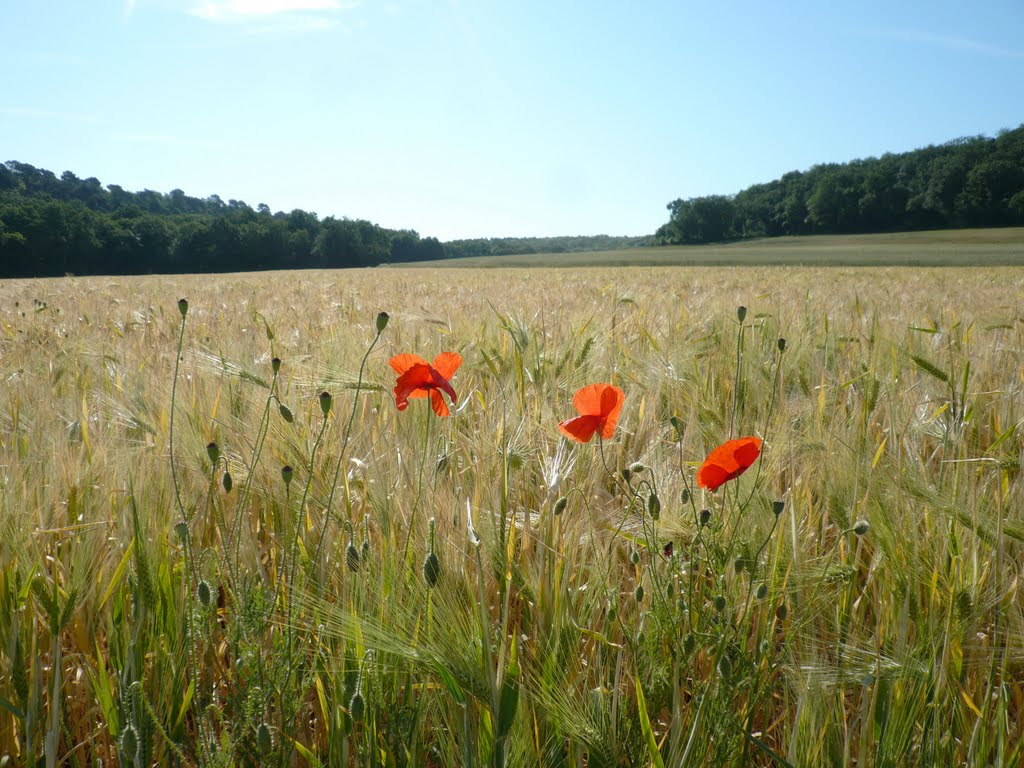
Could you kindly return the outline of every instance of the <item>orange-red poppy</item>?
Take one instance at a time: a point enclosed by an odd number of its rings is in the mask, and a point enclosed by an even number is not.
[[[697,474],[697,485],[712,492],[728,481],[740,476],[759,458],[762,442],[759,437],[745,437],[727,441],[713,450],[706,459]]]
[[[624,401],[625,396],[622,390],[610,384],[597,383],[583,387],[575,393],[573,403],[580,416],[561,422],[558,426],[561,433],[567,437],[582,443],[589,442],[598,431],[603,439],[610,439],[613,435]]]
[[[413,354],[402,354],[392,357],[389,363],[398,375],[394,393],[398,410],[405,410],[408,406],[408,400],[430,396],[432,408],[438,416],[449,416],[450,411],[441,394],[442,390],[449,395],[453,405],[458,397],[449,380],[462,363],[462,357],[456,352],[442,352],[435,357],[432,364]]]

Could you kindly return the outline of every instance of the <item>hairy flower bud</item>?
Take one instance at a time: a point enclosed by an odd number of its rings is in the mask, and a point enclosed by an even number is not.
[[[388,324],[390,318],[387,312],[380,311],[376,318],[376,329],[378,334],[382,333]]]
[[[324,390],[319,396],[320,407],[325,417],[328,415],[331,410],[332,404],[332,397],[330,393]]]
[[[563,496],[557,499],[553,507],[553,514],[557,516],[562,514],[565,510],[568,502],[567,498]]]
[[[219,447],[216,442],[210,442],[207,446],[207,453],[211,464],[216,465],[220,457],[220,452]]]
[[[178,300],[178,308],[180,313],[183,318],[187,315],[189,304],[186,299],[183,298]]]

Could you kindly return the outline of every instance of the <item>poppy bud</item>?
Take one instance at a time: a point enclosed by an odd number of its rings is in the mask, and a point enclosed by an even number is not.
[[[229,471],[225,471],[222,480],[222,484],[225,492],[230,494],[233,486],[232,478]]]
[[[778,607],[776,611],[776,616],[778,620],[783,621],[787,618],[788,614],[788,609],[785,603],[781,603]]]
[[[781,515],[784,510],[785,506],[785,502],[781,500],[774,500],[772,503],[772,511],[775,516],[778,517]]]
[[[210,442],[207,446],[207,453],[210,460],[211,464],[216,465],[219,459],[220,455],[219,447],[216,442]]]
[[[387,313],[382,311],[383,312],[379,312],[376,318],[376,329],[378,334],[382,333],[386,327],[388,323],[390,318]]]
[[[568,502],[567,498],[563,496],[557,499],[553,507],[553,514],[557,516],[562,514],[566,508]]]
[[[719,672],[723,678],[727,679],[730,677],[732,670],[731,660],[724,654],[719,660],[718,667]]]
[[[360,550],[360,555],[361,559],[366,560],[369,556],[371,547],[368,539],[364,537]]]
[[[634,592],[634,598],[637,603],[642,603],[644,596],[644,589],[642,584],[638,584]]]
[[[359,552],[356,548],[350,541],[346,548],[346,563],[349,570],[353,572],[359,572],[360,560]]]
[[[853,528],[854,533],[858,536],[863,536],[867,534],[870,528],[870,525],[868,521],[862,519],[856,522]]]
[[[737,316],[740,323],[744,322],[747,312],[747,308],[741,305],[737,309]]]
[[[208,608],[210,606],[212,598],[210,586],[206,580],[200,580],[197,589],[197,595],[200,603],[204,608]]]
[[[292,482],[294,470],[290,465],[285,465],[281,470],[281,475],[284,482],[287,487]]]
[[[265,756],[269,755],[273,748],[273,742],[270,730],[266,723],[261,722],[256,731],[256,739],[257,747],[261,755]]]
[[[188,538],[188,526],[185,522],[181,522],[175,525],[175,531],[179,538],[183,544],[187,544]]]
[[[700,512],[699,521],[700,526],[706,526],[710,524],[711,519],[712,515],[712,511],[708,507]]]
[[[768,593],[768,589],[767,584],[761,583],[758,587],[756,593],[757,599],[761,600],[765,598]]]
[[[428,587],[433,588],[439,579],[441,570],[439,560],[435,552],[430,551],[425,557],[422,568],[424,580]]]
[[[178,300],[178,308],[180,313],[183,318],[187,315],[189,304],[186,299],[183,298]]]
[[[128,724],[121,732],[119,739],[121,752],[131,761],[138,760],[140,744],[138,732],[133,724]]]
[[[274,357],[271,362],[272,362],[272,370],[274,373],[278,373],[280,369],[281,365],[281,359],[277,357]]]
[[[635,565],[639,564],[640,560],[640,554],[635,548],[631,553],[630,559],[632,564]]]
[[[786,339],[780,337],[777,342],[777,346],[780,353],[784,352],[786,348]]]
[[[692,653],[695,647],[696,643],[694,636],[690,633],[687,633],[683,640],[683,648],[684,652],[688,655]]]
[[[649,496],[647,506],[648,513],[653,520],[658,520],[660,516],[661,505],[659,499],[656,494],[652,492]]]
[[[684,505],[688,504],[690,501],[690,491],[684,488],[681,493],[680,496],[681,503]]]
[[[715,597],[713,604],[715,609],[720,613],[724,611],[727,605],[725,597],[723,595],[719,595]]]
[[[674,584],[670,581],[666,586],[666,595],[667,599],[671,600],[674,596]]]
[[[615,605],[611,603],[607,610],[607,618],[609,622],[615,622],[617,618],[617,609]]]
[[[279,403],[279,413],[283,419],[287,423],[292,423],[294,418],[292,413],[288,407],[281,403]]]
[[[638,474],[646,471],[647,467],[640,462],[635,462],[630,465],[629,469],[632,474]]]
[[[680,419],[676,416],[672,416],[669,421],[671,425],[674,429],[679,437],[683,436],[684,429],[683,425]]]
[[[743,572],[745,568],[746,563],[744,558],[738,556],[734,563],[734,568],[736,573],[738,574]]]
[[[621,475],[627,484],[630,482],[632,475],[630,468],[626,468],[621,471]]]
[[[353,722],[361,722],[365,713],[365,702],[360,690],[357,688],[350,701],[349,706],[349,714]]]
[[[325,417],[329,414],[332,404],[332,397],[330,393],[326,391],[322,391],[319,397],[319,401],[321,409]]]

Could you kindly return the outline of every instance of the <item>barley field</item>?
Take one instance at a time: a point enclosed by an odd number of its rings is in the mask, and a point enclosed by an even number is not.
[[[81,766],[1014,766],[1024,761],[1024,618],[1019,583],[1024,556],[1024,271],[1012,268],[593,268],[585,269],[391,269],[212,276],[4,281],[0,295],[0,765]],[[460,353],[450,417],[438,417],[423,398],[397,409],[391,357],[409,352],[430,360],[443,351]],[[561,435],[557,424],[575,416],[573,393],[591,383],[614,383],[625,397],[611,436],[579,444]],[[744,473],[711,490],[697,485],[698,470],[714,447],[739,436],[761,438],[760,456]]]

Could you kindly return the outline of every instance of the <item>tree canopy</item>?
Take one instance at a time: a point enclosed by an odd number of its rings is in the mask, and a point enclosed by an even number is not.
[[[816,165],[804,172],[793,171],[776,180],[751,186],[733,196],[717,195],[675,200],[668,204],[671,219],[654,234],[658,244],[682,244],[789,235],[820,234],[845,234],[955,228],[1024,225],[1024,125],[993,137],[975,136],[908,152],[847,162]]]

